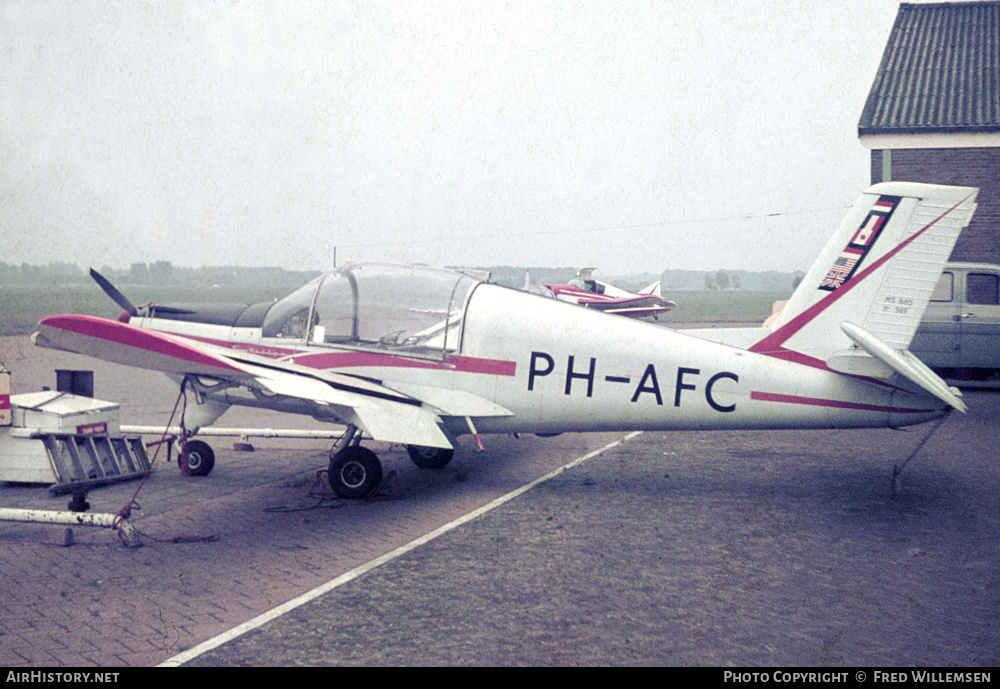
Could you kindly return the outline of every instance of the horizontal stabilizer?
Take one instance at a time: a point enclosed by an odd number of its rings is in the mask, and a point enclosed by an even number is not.
[[[877,360],[932,395],[954,408],[964,413],[967,408],[965,404],[959,397],[960,393],[954,388],[949,387],[943,380],[908,350],[896,350],[861,327],[848,322],[842,322],[841,329],[852,341]],[[833,367],[845,357],[838,355],[827,362]]]
[[[827,358],[825,363],[832,370],[849,375],[873,378],[883,380],[887,380],[896,374],[896,370],[879,359],[873,357],[864,350],[856,348],[853,348],[837,352]]]

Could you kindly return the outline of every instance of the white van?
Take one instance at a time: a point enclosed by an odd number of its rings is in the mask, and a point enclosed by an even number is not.
[[[946,376],[965,378],[985,379],[1000,369],[1000,265],[981,263],[955,263],[946,265],[909,349],[925,363]]]

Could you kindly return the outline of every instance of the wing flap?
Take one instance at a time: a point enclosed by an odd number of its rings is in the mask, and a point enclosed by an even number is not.
[[[336,407],[341,414],[349,418],[374,439],[379,441],[450,449],[454,446],[440,428],[437,415],[416,399],[405,397],[382,386],[343,375],[326,373],[321,378],[310,372],[306,373],[259,367],[247,363],[246,368],[255,374],[256,384],[274,394],[290,396]]]
[[[424,407],[396,405],[390,408],[387,404],[359,404],[353,408],[358,424],[374,439],[386,442],[450,449],[454,447],[442,431],[434,414]]]
[[[498,417],[513,416],[515,413],[504,407],[477,395],[459,390],[406,383],[392,383],[392,388],[402,393],[421,400],[425,403],[434,407],[441,413],[448,416],[465,417]]]

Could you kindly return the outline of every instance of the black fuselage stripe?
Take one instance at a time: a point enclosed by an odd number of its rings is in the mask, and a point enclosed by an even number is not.
[[[424,404],[419,400],[394,395],[387,393],[336,383],[308,373],[291,372],[284,368],[252,361],[243,360],[232,356],[228,357],[234,361],[247,365],[310,378],[324,383],[337,390],[344,391],[384,400],[420,407]],[[338,374],[346,376],[353,377],[348,374]]]

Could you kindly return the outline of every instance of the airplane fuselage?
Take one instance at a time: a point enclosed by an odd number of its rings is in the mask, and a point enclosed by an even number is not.
[[[328,370],[372,380],[441,410],[444,426],[453,436],[470,432],[466,415],[482,433],[577,431],[893,427],[923,422],[943,415],[945,405],[878,380],[853,377],[832,371],[817,363],[801,363],[728,346],[652,324],[621,318],[488,283],[479,283],[468,298],[458,347],[452,352],[421,353],[393,351],[377,346],[363,347],[262,337],[261,329],[176,321],[165,318],[133,319],[131,324],[169,332],[256,356],[279,360],[316,370]],[[326,410],[302,399],[265,397],[246,388],[230,388],[210,396],[225,404],[241,404],[309,414],[336,422]],[[464,409],[452,416],[451,407]]]

